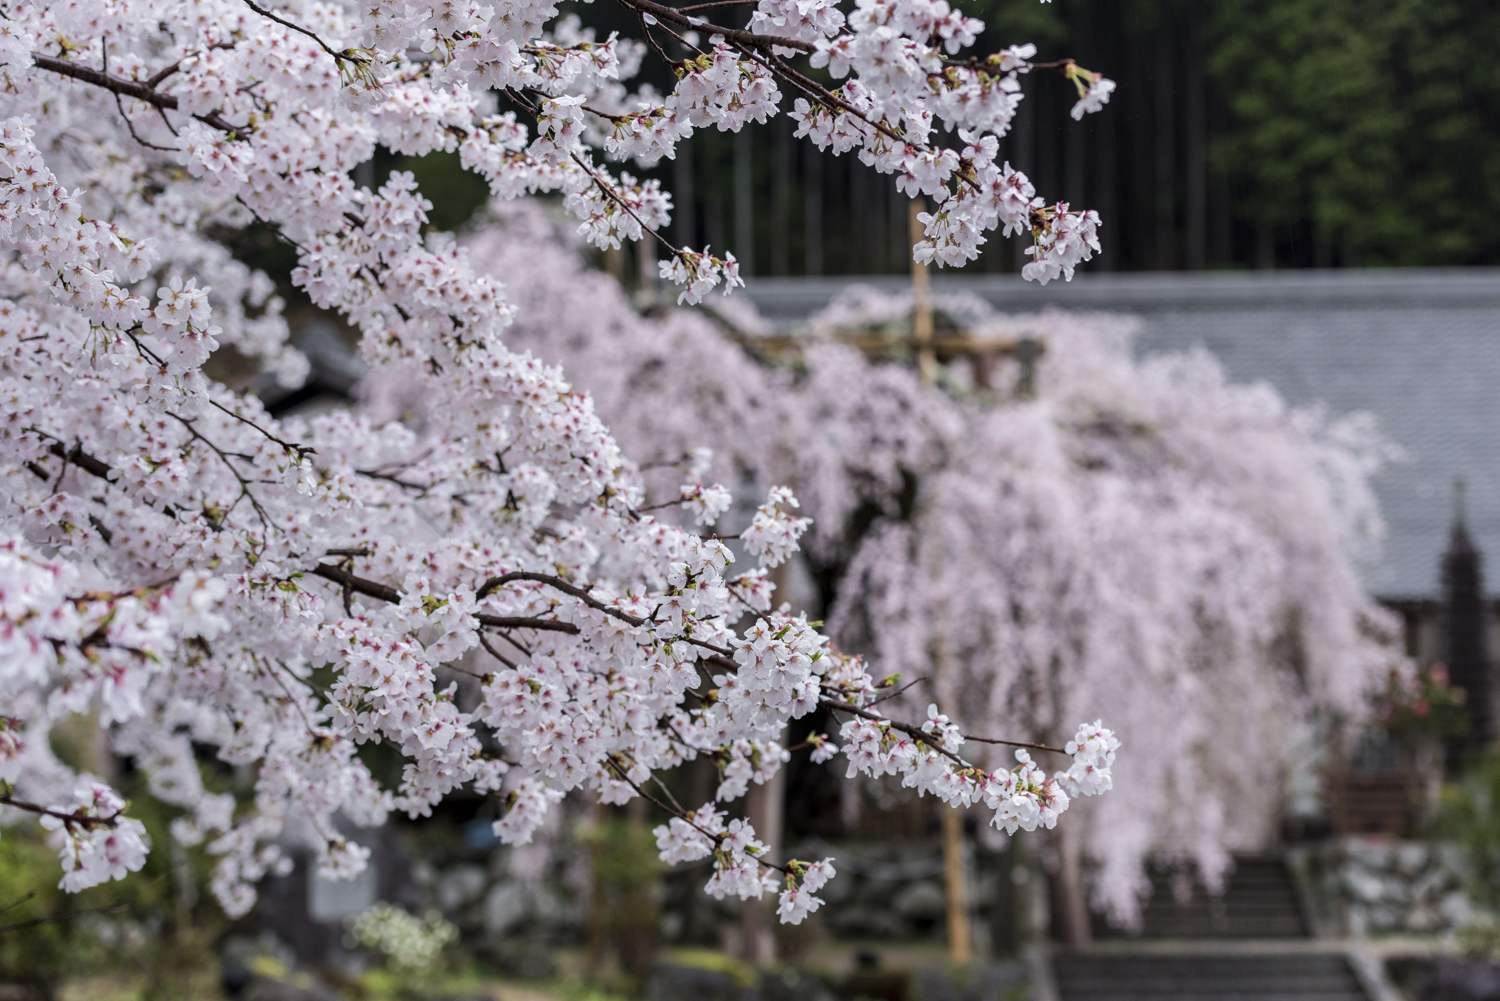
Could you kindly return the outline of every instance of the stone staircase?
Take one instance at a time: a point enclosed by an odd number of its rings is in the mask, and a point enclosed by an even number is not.
[[[1367,996],[1346,957],[1335,953],[1275,955],[1219,954],[1164,955],[1162,954],[1074,954],[1057,963],[1057,983],[1063,1001],[1094,1001],[1367,1001]]]
[[[1327,948],[1312,940],[1293,879],[1280,857],[1257,856],[1239,859],[1221,897],[1210,897],[1198,886],[1184,897],[1170,876],[1157,877],[1138,932],[1128,935],[1099,925],[1096,944],[1087,950],[1057,954],[1052,965],[1059,1001],[1370,1001],[1350,959],[1331,942]]]
[[[1187,894],[1181,894],[1176,878],[1162,874],[1153,879],[1153,891],[1143,910],[1141,929],[1128,937],[1181,940],[1221,939],[1242,940],[1277,939],[1303,939],[1309,935],[1293,879],[1282,859],[1272,856],[1249,856],[1238,859],[1220,896],[1211,896],[1199,885],[1191,885]],[[1101,922],[1094,929],[1100,939],[1127,937],[1124,933]]]

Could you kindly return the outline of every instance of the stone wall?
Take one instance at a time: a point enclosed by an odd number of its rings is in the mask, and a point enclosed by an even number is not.
[[[1345,837],[1304,850],[1294,860],[1311,892],[1314,917],[1325,933],[1363,935],[1440,934],[1458,930],[1469,922],[1474,912],[1464,891],[1461,858],[1452,846],[1430,841]]]
[[[834,856],[839,876],[828,885],[824,893],[828,906],[819,912],[831,933],[843,938],[921,940],[945,935],[946,900],[941,842],[934,838],[916,838],[893,842],[820,844],[808,843],[791,846],[794,857],[809,859]],[[1006,926],[1010,923],[1013,896],[1006,857],[976,850],[970,838],[965,841],[965,861],[972,918],[981,926]]]

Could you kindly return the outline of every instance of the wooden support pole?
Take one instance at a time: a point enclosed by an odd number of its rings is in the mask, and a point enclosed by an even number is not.
[[[937,372],[936,359],[932,346],[934,335],[934,321],[930,290],[930,278],[928,266],[913,259],[911,267],[913,294],[913,336],[919,373],[924,384],[932,385],[935,381]],[[923,238],[923,230],[917,216],[924,211],[925,204],[922,199],[913,199],[909,204],[908,216],[910,240],[913,246]]]
[[[751,786],[747,796],[747,817],[761,842],[765,844],[770,858],[783,858],[785,818],[786,771],[783,766],[764,784]],[[763,967],[777,962],[776,931],[777,920],[775,915],[776,897],[768,899],[746,901],[742,906],[739,925],[739,959]],[[789,566],[783,563],[771,572],[771,581],[779,598],[788,583]],[[785,743],[785,731],[777,739]]]
[[[970,921],[967,874],[965,868],[962,815],[958,810],[939,803],[941,817],[946,900],[946,916],[949,958],[953,966],[964,967],[972,961],[972,930]]]
[[[973,960],[973,935],[970,917],[969,889],[964,847],[963,813],[934,798],[934,803],[940,818],[946,909],[946,926],[949,960],[956,967],[965,967]],[[931,672],[934,691],[944,693],[943,682],[948,660],[945,646],[940,639],[931,650]]]

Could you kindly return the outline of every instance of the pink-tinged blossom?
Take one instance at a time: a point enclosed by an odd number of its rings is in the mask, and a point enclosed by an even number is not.
[[[933,260],[967,261],[994,228],[1033,233],[1047,266],[1065,275],[1092,251],[1093,216],[1051,209],[992,161],[1032,64],[1020,48],[976,64],[963,55],[984,26],[944,0],[764,0],[751,33],[723,33],[693,17],[706,51],[678,65],[670,95],[639,83],[645,40],[595,34],[547,0],[462,4],[417,0],[293,4],[274,19],[239,0],[154,5],[18,0],[0,23],[0,240],[7,292],[0,311],[0,706],[6,821],[46,817],[72,890],[140,869],[147,844],[117,795],[49,754],[52,725],[77,714],[98,721],[108,747],[140,761],[148,793],[179,811],[171,831],[212,858],[211,889],[231,916],[252,908],[257,883],[308,852],[327,876],[352,877],[367,858],[356,829],[430,814],[457,792],[495,797],[500,838],[525,844],[567,794],[627,802],[659,771],[725,754],[725,799],[775,772],[780,733],[830,700],[866,707],[880,690],[863,661],[833,646],[800,611],[778,603],[768,570],[790,559],[826,513],[832,542],[849,509],[884,497],[949,418],[898,379],[878,376],[826,436],[815,406],[801,411],[798,446],[758,456],[766,503],[737,509],[724,487],[736,473],[696,450],[720,428],[739,426],[748,447],[778,401],[664,368],[657,398],[693,399],[700,423],[620,440],[585,386],[531,349],[518,325],[551,309],[593,310],[598,330],[642,319],[555,283],[577,267],[557,260],[557,238],[506,269],[431,225],[436,206],[407,171],[363,183],[376,151],[455,154],[501,205],[529,195],[553,195],[576,234],[598,248],[667,238],[671,193],[625,168],[669,155],[696,129],[736,131],[790,112],[801,134],[933,200]],[[276,236],[294,260],[287,277],[328,324],[347,331],[370,391],[358,407],[276,416],[249,387],[296,384],[308,372],[272,277],[242,262],[233,246],[248,227]],[[839,737],[861,761],[956,803],[978,780],[871,709],[876,747]],[[689,827],[716,859],[709,892],[743,898],[777,889],[774,864],[743,820],[715,815]],[[743,285],[735,255],[670,246],[660,266],[686,303]],[[788,102],[767,62],[782,49],[838,75],[838,91]],[[812,365],[810,400],[848,392],[866,370],[836,349]],[[233,795],[208,791],[191,765],[205,753],[247,777]],[[399,776],[377,776],[365,765],[365,744],[383,744],[403,761]],[[873,446],[857,477],[834,467],[866,444]],[[229,352],[247,363],[231,384],[213,361]],[[720,690],[711,706],[691,697],[707,672]],[[682,521],[734,521],[720,538]],[[782,481],[813,491],[805,515]],[[667,854],[692,853],[668,824]]]

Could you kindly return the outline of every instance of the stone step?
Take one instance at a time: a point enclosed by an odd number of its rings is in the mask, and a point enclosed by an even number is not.
[[[1165,924],[1151,927],[1153,939],[1177,939],[1190,940],[1213,939],[1233,940],[1254,939],[1302,939],[1305,935],[1303,925],[1289,921],[1271,922],[1238,922],[1221,925],[1209,925],[1189,922]]]
[[[1182,902],[1172,897],[1153,898],[1144,905],[1143,912],[1180,913],[1196,911],[1209,911],[1222,910],[1231,904],[1235,910],[1266,910],[1276,908],[1295,908],[1297,904],[1297,895],[1289,890],[1272,893],[1260,893],[1248,894],[1231,890],[1225,897],[1211,897],[1201,894]]]
[[[1243,988],[1237,993],[1170,993],[1153,987],[1138,993],[1095,993],[1063,994],[1064,1001],[1071,1001],[1075,998],[1090,1001],[1367,1001],[1367,997],[1356,988],[1349,991],[1321,992],[1308,993],[1297,991],[1278,993],[1270,993],[1254,988]]]
[[[1101,938],[1136,936],[1149,939],[1270,939],[1301,938],[1308,934],[1295,886],[1283,861],[1278,857],[1250,856],[1238,858],[1219,896],[1212,896],[1199,884],[1185,901],[1179,898],[1182,875],[1160,871],[1153,874],[1151,894],[1143,905],[1139,927],[1133,934],[1097,922],[1096,929]]]
[[[1249,956],[1178,955],[1172,956],[1066,954],[1058,957],[1054,966],[1061,1001],[1238,1001],[1252,998],[1261,1001],[1368,1001],[1356,977],[1345,959],[1339,955]]]

